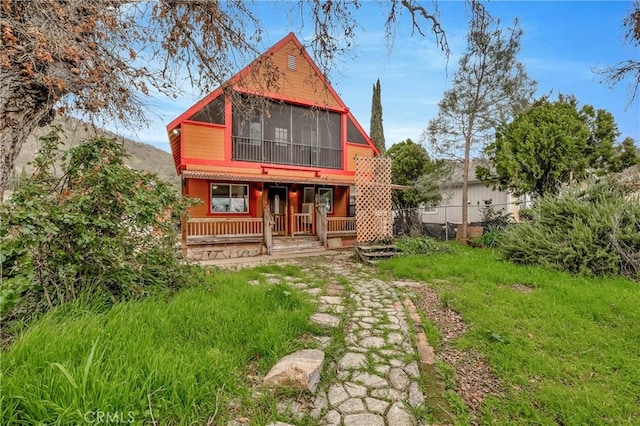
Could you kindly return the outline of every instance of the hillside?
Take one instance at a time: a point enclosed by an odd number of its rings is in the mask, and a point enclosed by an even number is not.
[[[55,118],[54,124],[60,124],[65,132],[65,146],[63,151],[97,134],[123,141],[128,157],[125,163],[135,169],[157,173],[159,177],[179,188],[179,179],[176,174],[171,154],[153,146],[131,140],[101,129],[95,129],[89,124],[71,117]],[[31,170],[27,163],[32,161],[40,145],[39,137],[50,131],[50,125],[38,129],[30,136],[23,146],[14,166],[15,173],[19,175],[24,168],[28,174]]]

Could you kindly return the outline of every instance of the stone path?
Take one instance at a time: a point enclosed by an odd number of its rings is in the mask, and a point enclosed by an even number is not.
[[[344,258],[337,257],[328,262],[319,261],[312,267],[306,267],[300,262],[304,271],[310,274],[320,274],[331,283],[323,289],[295,280],[290,284],[302,289],[318,299],[318,312],[312,317],[313,321],[328,329],[339,326],[344,328],[345,343],[344,349],[335,361],[325,366],[320,386],[309,414],[324,425],[367,426],[400,426],[422,424],[415,416],[425,401],[419,382],[418,356],[414,346],[410,329],[411,320],[407,318],[401,299],[406,292],[400,283],[389,283],[373,278],[370,271],[360,264]],[[306,413],[295,413],[295,407],[284,405],[293,411],[291,424],[295,423],[295,417]],[[349,283],[340,286],[339,281]],[[322,343],[329,344],[326,337]]]

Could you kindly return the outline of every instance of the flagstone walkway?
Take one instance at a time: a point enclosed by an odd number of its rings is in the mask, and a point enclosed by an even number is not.
[[[289,277],[283,278],[293,286],[303,289],[318,300],[318,312],[311,319],[326,328],[343,327],[345,344],[339,357],[323,367],[321,383],[311,407],[303,408],[300,404],[283,402],[280,409],[292,417],[288,424],[304,424],[297,421],[306,415],[316,419],[323,425],[368,426],[398,426],[422,424],[416,416],[425,401],[419,380],[418,355],[414,345],[413,322],[405,313],[405,308],[401,301],[408,291],[406,282],[385,282],[374,277],[371,269],[343,255],[329,259],[297,261],[304,272],[311,277],[316,276],[329,285],[320,286]],[[268,281],[276,281],[283,277],[271,276]],[[323,346],[329,344],[329,338],[321,339]]]

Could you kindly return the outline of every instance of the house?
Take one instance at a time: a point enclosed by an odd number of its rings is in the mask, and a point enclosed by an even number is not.
[[[475,160],[470,163],[468,187],[468,223],[476,223],[481,222],[485,219],[484,215],[488,204],[492,206],[494,212],[504,215],[510,214],[513,220],[519,220],[519,211],[522,206],[528,206],[532,198],[527,195],[519,197],[508,192],[488,187],[478,179],[475,173],[476,168],[482,160]],[[441,186],[442,200],[438,206],[424,209],[422,216],[422,223],[443,224],[447,223],[458,224],[462,223],[462,164],[456,164],[451,174]]]
[[[206,96],[170,123],[167,130],[176,170],[181,179],[183,194],[202,200],[200,204],[192,207],[188,218],[183,219],[183,250],[196,259],[247,256],[269,253],[277,246],[286,246],[286,241],[299,242],[301,236],[326,244],[327,239],[345,245],[353,244],[355,237],[355,157],[374,157],[379,153],[366,133],[314,62],[294,34],[290,33],[223,85]]]

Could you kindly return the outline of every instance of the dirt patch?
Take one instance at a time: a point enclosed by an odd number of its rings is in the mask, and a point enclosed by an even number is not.
[[[536,288],[528,284],[522,283],[511,284],[510,288],[516,291],[523,293],[532,293],[535,289]]]
[[[435,356],[452,366],[455,371],[456,392],[462,397],[469,408],[474,420],[474,425],[478,414],[478,409],[488,394],[500,395],[500,381],[493,373],[489,364],[483,359],[481,355],[471,350],[462,351],[454,347],[454,341],[467,331],[467,326],[460,315],[450,307],[443,306],[436,292],[429,287],[423,286],[414,290],[418,297],[416,304],[417,309],[423,312],[428,319],[437,325],[443,338],[440,344],[440,350]]]

